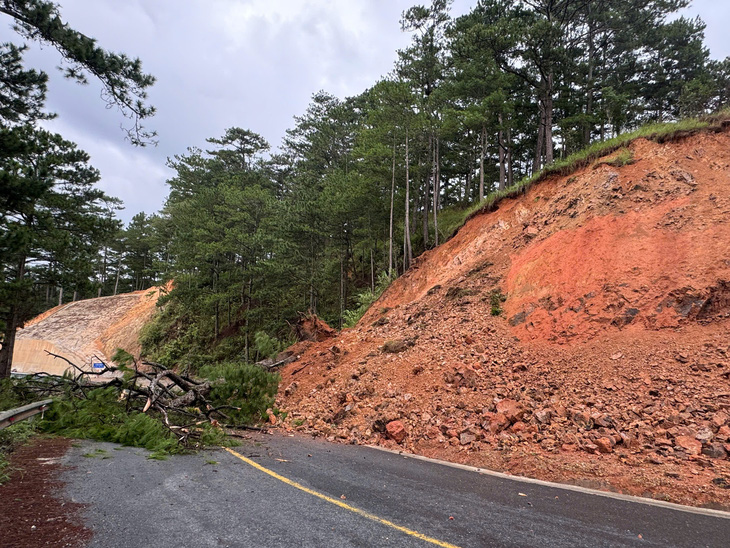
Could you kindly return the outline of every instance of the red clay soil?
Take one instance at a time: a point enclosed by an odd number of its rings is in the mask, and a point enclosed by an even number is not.
[[[451,240],[420,257],[414,267],[393,284],[357,325],[324,342],[300,343],[292,348],[300,358],[283,370],[279,406],[289,412],[284,426],[342,442],[377,444],[435,457],[544,479],[576,483],[683,503],[730,508],[730,265],[730,135],[707,132],[663,145],[641,139],[630,145],[634,163],[616,168],[607,157],[567,177],[552,177],[517,198],[503,201],[496,211],[474,217]]]
[[[58,438],[36,438],[33,442],[16,450],[11,456],[11,466],[13,470],[9,481],[0,486],[0,545],[6,548],[64,547],[79,547],[87,545],[91,538],[91,531],[82,526],[79,511],[83,506],[63,499],[60,494],[63,484],[57,479],[62,467],[58,461],[66,452],[71,444],[70,440]]]

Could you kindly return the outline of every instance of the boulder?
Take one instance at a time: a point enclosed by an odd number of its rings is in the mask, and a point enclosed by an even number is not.
[[[520,420],[524,414],[524,411],[519,403],[511,399],[503,399],[496,404],[497,413],[502,414],[512,423]]]
[[[607,437],[602,437],[595,440],[595,444],[599,452],[604,454],[613,453],[613,440]]]
[[[702,443],[693,437],[689,436],[676,436],[675,441],[676,445],[683,449],[690,455],[699,455],[702,450]]]
[[[386,426],[386,431],[387,435],[397,443],[401,443],[407,436],[407,432],[403,423],[399,420],[389,422]]]
[[[709,443],[702,448],[702,454],[703,454],[711,458],[719,459],[723,459],[727,458],[728,454],[725,449],[723,445],[719,443]]]

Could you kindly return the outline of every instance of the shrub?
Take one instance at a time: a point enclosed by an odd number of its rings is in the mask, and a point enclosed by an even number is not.
[[[387,271],[383,271],[378,276],[375,286],[375,291],[369,288],[357,295],[356,300],[358,307],[353,310],[346,310],[343,315],[343,326],[347,328],[354,327],[357,323],[364,315],[370,307],[386,290],[395,278],[390,276]]]
[[[230,406],[237,409],[226,409],[222,411],[237,424],[244,424],[258,421],[266,416],[266,410],[273,406],[278,386],[279,378],[277,374],[270,373],[258,366],[236,362],[229,362],[221,364],[203,367],[199,373],[204,377],[211,380],[224,379],[224,383],[213,385],[208,398],[215,407],[224,406]]]

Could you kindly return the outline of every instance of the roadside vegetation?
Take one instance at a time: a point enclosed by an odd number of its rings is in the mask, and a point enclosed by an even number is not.
[[[254,365],[231,362],[203,368],[198,376],[179,374],[156,364],[138,364],[130,360],[130,365],[116,368],[123,376],[103,383],[91,381],[88,374],[65,375],[61,377],[42,374],[4,381],[0,390],[0,405],[8,409],[52,396],[54,403],[41,419],[21,422],[0,432],[0,469],[7,464],[7,454],[35,432],[81,439],[91,439],[144,448],[150,451],[150,458],[159,458],[211,446],[229,445],[235,442],[227,435],[232,430],[250,427],[268,418],[267,411],[273,408],[279,376]]]

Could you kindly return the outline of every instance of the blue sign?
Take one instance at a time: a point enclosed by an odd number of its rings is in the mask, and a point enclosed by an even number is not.
[[[98,363],[96,362],[92,364],[92,367],[95,372],[96,371],[104,370],[106,367],[104,363]]]

